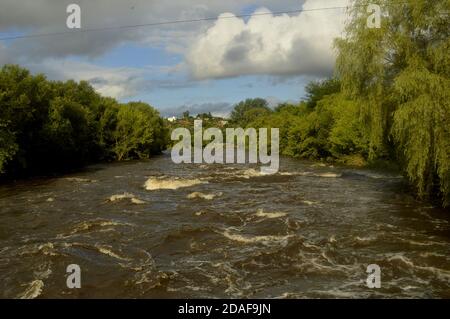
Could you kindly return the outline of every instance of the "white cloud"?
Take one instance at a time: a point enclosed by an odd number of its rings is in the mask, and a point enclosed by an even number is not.
[[[102,94],[121,99],[126,99],[141,93],[157,89],[171,89],[193,85],[198,82],[186,79],[186,73],[190,72],[200,79],[230,77],[246,74],[263,74],[279,76],[303,74],[324,74],[332,68],[333,60],[329,46],[334,36],[339,35],[340,25],[338,18],[343,16],[340,10],[306,12],[296,15],[254,17],[246,21],[236,18],[215,21],[210,21],[98,32],[77,33],[69,35],[5,41],[0,41],[0,65],[6,63],[17,63],[33,71],[46,73],[51,79],[65,80],[71,79],[88,81]],[[111,27],[162,21],[193,19],[217,16],[224,12],[247,13],[256,4],[274,11],[295,10],[302,7],[303,0],[237,0],[221,1],[199,0],[173,0],[164,2],[153,0],[77,0],[82,9],[82,28]],[[0,21],[0,33],[27,34],[67,31],[65,20],[67,16],[65,8],[73,0],[1,0]],[[97,57],[124,43],[133,43],[149,47],[160,46],[171,52],[185,56],[185,60],[153,72],[146,69],[105,67],[82,61],[98,61]],[[332,7],[348,0],[308,0],[302,8]],[[129,62],[125,56],[121,62],[125,67]],[[148,64],[152,63],[153,57],[149,56]]]
[[[21,39],[13,41],[7,41],[10,47],[8,55],[15,57],[22,56],[29,60],[39,61],[50,57],[57,58],[63,58],[69,56],[78,56],[97,57],[102,55],[115,47],[126,42],[138,43],[151,46],[161,45],[172,52],[183,53],[198,33],[202,32],[211,24],[210,20],[205,22],[183,23],[136,28],[116,29],[98,32],[77,33],[45,37]],[[173,0],[169,1],[151,0],[76,0],[81,7],[82,29],[86,29],[135,25],[158,22],[196,19],[216,16],[225,11],[239,12],[244,8],[253,4],[255,0],[235,0],[221,1],[199,0]],[[0,32],[14,32],[18,34],[35,34],[61,32],[69,31],[66,26],[66,7],[74,0],[1,0],[0,21]],[[278,10],[298,8],[301,4],[301,0],[258,0],[259,4]]]
[[[180,88],[192,87],[197,81],[185,81],[185,78],[175,78],[170,75],[172,71],[173,67],[163,66],[148,66],[139,68],[129,67],[106,67],[86,62],[75,61],[67,59],[56,59],[50,58],[38,63],[26,63],[23,65],[33,73],[44,73],[51,80],[59,80],[63,81],[71,79],[77,81],[86,81],[90,83],[97,92],[104,96],[127,100],[143,93],[161,90],[172,90]]]
[[[48,59],[38,64],[30,64],[26,65],[33,73],[42,72],[52,80],[63,80],[72,79],[76,81],[87,81],[93,86],[96,91],[105,96],[121,99],[132,97],[137,94],[146,84],[145,76],[146,74],[146,69],[124,68],[111,68],[98,66],[90,63],[70,61],[52,59]]]
[[[313,10],[319,8],[327,8],[348,5],[349,0],[307,0],[303,6],[305,11],[293,16],[286,15],[278,16],[271,15],[268,9],[263,8],[256,11],[257,14],[263,13],[268,15],[252,16],[247,22],[228,13],[224,13],[220,17],[232,17],[225,19],[219,19],[208,31],[197,38],[187,55],[187,60],[193,76],[198,79],[231,77],[254,74],[266,74],[278,76],[293,75],[322,75],[331,73],[334,63],[334,52],[332,48],[333,39],[341,35],[346,17],[344,9]]]

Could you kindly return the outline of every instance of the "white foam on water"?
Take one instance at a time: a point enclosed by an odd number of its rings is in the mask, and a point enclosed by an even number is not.
[[[264,174],[260,171],[253,169],[248,169],[243,172],[243,177],[247,178],[263,176]]]
[[[255,216],[265,218],[271,219],[278,218],[282,217],[287,216],[287,213],[279,212],[264,212],[264,210],[262,209],[258,209],[257,214],[256,212]]]
[[[91,250],[96,250],[100,253],[119,260],[124,261],[130,261],[130,259],[125,257],[123,257],[116,253],[111,250],[111,247],[97,244],[93,245],[84,243],[72,242],[70,243],[64,243],[61,245],[67,248],[70,247],[78,247]]]
[[[304,295],[301,293],[287,292],[285,292],[280,295],[274,297],[273,299],[297,299],[304,298]]]
[[[46,243],[44,244],[38,244],[28,245],[20,247],[18,252],[16,254],[20,256],[32,254],[42,254],[48,256],[57,256],[58,254],[56,253],[55,246],[51,243]]]
[[[337,274],[335,273],[343,274],[347,274],[354,273],[358,270],[360,266],[356,264],[350,265],[337,264],[329,257],[326,254],[321,247],[310,245],[316,247],[317,247],[320,253],[320,258],[313,257],[309,254],[306,255],[300,254],[302,262],[293,266],[299,269],[299,271],[310,273],[313,272],[317,272],[323,274]]]
[[[313,249],[317,249],[315,250],[321,251],[322,249],[322,248],[318,246],[307,242],[303,242],[302,245],[306,248]]]
[[[447,255],[433,252],[423,252],[425,253],[421,253],[420,256],[424,258],[434,257],[443,258],[441,257],[446,258],[447,258]]]
[[[28,283],[26,290],[24,292],[17,296],[17,298],[24,299],[32,299],[36,298],[40,296],[43,290],[44,286],[44,280],[48,279],[52,272],[50,266],[51,262],[45,262],[42,264],[38,264],[40,263],[33,264],[33,269],[35,269],[33,272],[35,277],[34,280]],[[40,250],[41,248],[49,244],[39,245],[38,249]],[[48,245],[54,248],[52,244]],[[24,286],[26,285],[21,285]]]
[[[95,245],[95,248],[101,253],[109,256],[116,259],[123,260],[129,260],[129,259],[122,257],[115,253],[108,247],[103,246]]]
[[[400,287],[401,289],[407,291],[416,289],[420,289],[420,287],[416,286],[407,286],[403,287]]]
[[[211,194],[207,194],[199,192],[193,192],[186,197],[189,199],[196,199],[213,200],[215,197],[223,195],[221,194],[223,193]]]
[[[395,254],[397,255],[390,256],[388,259],[389,263],[396,260],[401,262],[412,269],[414,269],[429,272],[431,273],[440,279],[445,281],[450,282],[450,271],[434,267],[428,266],[420,266],[415,264],[408,258],[401,254]]]
[[[127,226],[131,227],[135,225],[127,223],[108,220],[95,219],[95,220],[84,221],[76,225],[70,233],[69,235],[62,234],[58,234],[56,238],[60,239],[72,236],[70,235],[73,235],[84,232],[88,232],[100,228],[100,232],[102,228],[110,228],[118,226]]]
[[[366,243],[373,242],[378,240],[378,236],[361,237],[357,236],[355,238],[356,241]]]
[[[228,172],[224,172],[223,174],[227,176],[238,178],[250,179],[255,177],[259,177],[271,175],[270,173],[262,172],[261,170],[257,170],[252,168],[250,168],[245,170],[239,169],[234,169]]]
[[[342,176],[342,174],[332,173],[333,172],[329,172],[325,173],[319,173],[313,174],[313,176],[325,178],[338,178]]]
[[[131,224],[117,222],[113,221],[106,220],[104,221],[89,221],[81,223],[77,228],[76,226],[76,230],[88,230],[92,227],[97,226],[103,227],[112,226],[130,226]]]
[[[150,178],[145,182],[144,186],[146,189],[151,191],[156,190],[176,190],[180,188],[185,188],[195,186],[200,184],[204,184],[208,183],[199,179],[171,179],[167,180],[154,178]]]
[[[28,287],[22,294],[18,296],[18,298],[23,299],[32,299],[36,298],[41,294],[44,287],[44,282],[41,280],[35,280],[30,283],[29,283]]]
[[[110,202],[113,202],[125,200],[129,200],[134,204],[145,204],[146,202],[139,199],[133,194],[128,193],[124,193],[122,194],[118,194],[112,195],[109,199]]]
[[[422,246],[448,246],[446,245],[448,244],[439,242],[431,241],[424,241],[422,242],[409,239],[404,239],[402,238],[398,240],[400,240],[411,245]]]
[[[338,178],[342,177],[342,174],[338,173],[330,172],[321,173],[309,172],[280,172],[279,175],[286,176],[309,176],[313,177],[330,178]]]
[[[55,252],[55,248],[53,244],[54,243],[44,243],[46,244],[42,244],[37,247],[37,250],[43,254],[49,256],[55,256],[59,255]]]
[[[294,176],[303,175],[303,173],[299,172],[279,172],[278,174],[282,176]]]
[[[131,201],[133,204],[140,205],[145,204],[146,202],[137,198],[132,198]]]
[[[112,195],[109,199],[109,201],[113,202],[116,201],[120,201],[126,199],[131,199],[135,197],[133,194],[127,193],[122,193],[124,194],[120,194]]]
[[[279,236],[269,235],[259,236],[255,236],[236,234],[231,233],[227,230],[221,234],[231,240],[247,244],[252,244],[259,243],[270,246],[271,245],[279,245],[286,246],[289,239],[293,235]]]

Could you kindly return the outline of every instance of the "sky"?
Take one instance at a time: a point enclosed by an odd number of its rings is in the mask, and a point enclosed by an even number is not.
[[[305,96],[304,87],[310,81],[332,76],[335,58],[333,39],[342,36],[347,15],[341,7],[349,5],[349,0],[138,0],[0,0],[0,38],[6,37],[64,32],[60,34],[40,37],[0,40],[0,65],[11,63],[23,66],[35,73],[43,73],[51,80],[87,80],[101,95],[114,97],[122,102],[143,101],[158,109],[163,116],[178,116],[187,110],[192,114],[209,112],[217,116],[227,116],[235,103],[247,98],[264,97],[272,107],[282,102],[298,102]],[[68,29],[66,8],[73,2],[81,7],[81,30],[106,28],[110,30],[79,32]],[[209,20],[125,28],[118,27],[173,21],[205,19]]]

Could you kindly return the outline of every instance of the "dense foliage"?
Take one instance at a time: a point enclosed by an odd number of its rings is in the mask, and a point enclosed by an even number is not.
[[[226,128],[229,121],[219,117],[215,117],[210,113],[202,113],[195,116],[191,116],[188,112],[184,112],[183,117],[172,122],[167,122],[167,127],[169,128],[169,132],[171,133],[174,129],[182,127],[188,129],[192,137],[194,136],[194,120],[202,120],[202,127],[203,131],[204,131],[210,128],[218,128],[222,130]],[[178,143],[180,140],[170,140],[170,145],[172,146]],[[203,140],[203,146],[207,145],[211,142],[207,140]],[[192,138],[192,145],[194,145],[194,139]],[[168,139],[172,139],[169,133]]]
[[[167,133],[164,124],[157,111],[143,103],[120,104],[113,99],[101,97],[87,82],[50,82],[42,75],[33,76],[28,71],[17,66],[7,65],[0,70],[0,172],[3,176],[8,175],[13,176],[62,171],[85,164],[102,160],[123,160],[137,158],[146,158],[163,150],[165,146]]]
[[[369,145],[368,133],[363,124],[359,119],[359,109],[355,102],[345,98],[340,92],[340,84],[337,78],[310,83],[306,88],[308,98],[296,105],[286,103],[278,105],[274,110],[264,108],[244,101],[238,104],[235,108],[242,108],[242,105],[247,105],[246,110],[239,115],[234,117],[233,125],[258,128],[280,128],[280,152],[284,155],[304,158],[337,160],[352,164],[360,164],[367,157]]]
[[[336,42],[339,53],[337,61],[337,73],[341,80],[344,94],[358,103],[363,118],[370,129],[370,157],[374,158],[386,155],[390,147],[394,148],[407,174],[421,197],[440,197],[445,204],[450,204],[450,17],[450,0],[409,0],[398,3],[388,0],[378,1],[385,13],[381,28],[368,29],[363,6],[369,1],[357,0],[351,12],[353,17],[347,28],[347,37]]]
[[[245,127],[249,123],[251,122],[254,117],[264,114],[269,114],[271,111],[266,100],[259,98],[254,99],[248,99],[237,104],[231,114],[230,119],[231,124],[238,124]]]
[[[380,29],[367,27],[367,5],[374,0],[355,0],[350,12],[352,17],[346,29],[346,36],[335,41],[338,53],[335,78],[320,82],[313,82],[307,86],[307,99],[298,105],[281,105],[273,111],[261,110],[244,102],[237,106],[238,112],[232,113],[239,118],[235,122],[244,126],[280,128],[280,149],[283,154],[308,158],[338,160],[352,164],[383,160],[395,160],[400,164],[420,197],[439,201],[445,206],[450,204],[450,22],[448,15],[450,10],[450,0],[411,0],[398,3],[388,0],[377,1],[383,9],[382,25]]]

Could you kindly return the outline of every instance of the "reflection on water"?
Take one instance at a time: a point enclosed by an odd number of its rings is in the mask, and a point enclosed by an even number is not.
[[[257,167],[221,165],[174,165],[166,155],[148,161],[95,166],[82,173],[66,177],[26,181],[0,187],[0,297],[46,298],[63,297],[199,298],[204,297],[271,298],[450,297],[450,226],[448,213],[417,202],[407,192],[405,183],[401,177],[387,173],[326,166],[282,158],[280,173],[272,176],[262,175]],[[82,289],[69,290],[66,286],[65,270],[68,264],[79,264],[82,271]],[[382,268],[382,289],[370,290],[365,285],[367,265],[376,263]]]

